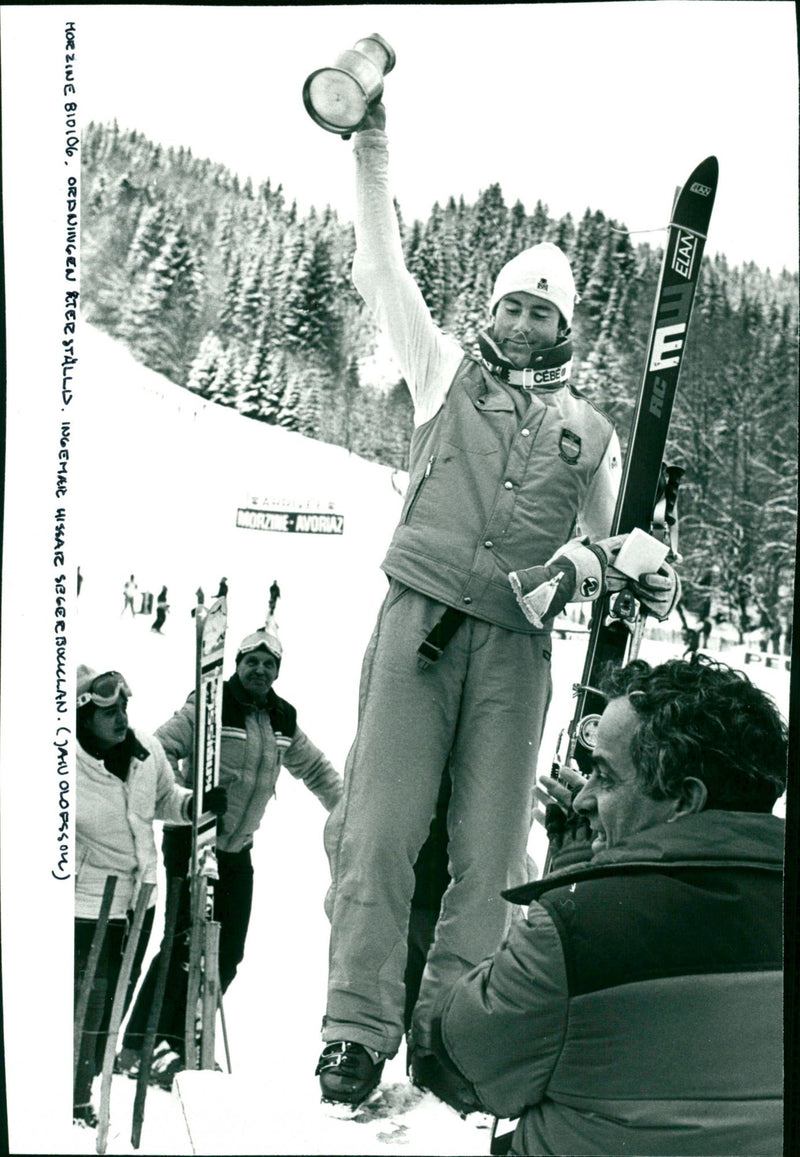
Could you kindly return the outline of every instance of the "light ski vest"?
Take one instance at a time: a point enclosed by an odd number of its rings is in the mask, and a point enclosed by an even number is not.
[[[549,392],[524,392],[499,382],[475,360],[467,356],[459,367],[441,410],[413,433],[410,452],[410,481],[401,517],[382,566],[386,573],[425,595],[502,627],[526,633],[541,633],[523,616],[508,580],[509,572],[545,562],[574,532],[577,516],[614,431],[610,420],[574,388],[565,384]]]

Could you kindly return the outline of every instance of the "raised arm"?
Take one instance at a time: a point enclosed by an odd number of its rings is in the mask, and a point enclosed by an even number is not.
[[[415,281],[405,266],[398,223],[389,186],[387,137],[384,131],[385,111],[379,102],[369,113],[355,139],[354,149],[356,164],[356,251],[353,266],[353,281],[378,324],[387,331],[392,351],[410,391],[415,408],[415,424],[420,425],[434,415],[441,405],[463,355],[460,345],[438,329]]]

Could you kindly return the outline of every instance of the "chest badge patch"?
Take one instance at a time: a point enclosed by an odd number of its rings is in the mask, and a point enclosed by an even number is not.
[[[581,451],[581,437],[566,428],[563,428],[559,440],[559,455],[563,461],[571,465],[576,465],[580,459]]]

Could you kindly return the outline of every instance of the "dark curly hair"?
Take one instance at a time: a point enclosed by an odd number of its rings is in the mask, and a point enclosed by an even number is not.
[[[603,675],[600,688],[609,700],[626,696],[640,719],[631,743],[631,755],[647,795],[654,799],[677,798],[683,778],[693,775],[704,783],[708,792],[705,808],[769,813],[787,785],[788,731],[771,697],[754,685],[744,674],[700,653],[688,660],[674,659],[656,667],[637,659],[622,668],[609,668]]]

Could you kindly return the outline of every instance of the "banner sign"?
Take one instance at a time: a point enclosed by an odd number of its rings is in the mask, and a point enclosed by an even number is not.
[[[274,510],[250,507],[237,508],[236,527],[283,533],[297,533],[339,535],[343,534],[344,516],[332,512],[285,510]]]

